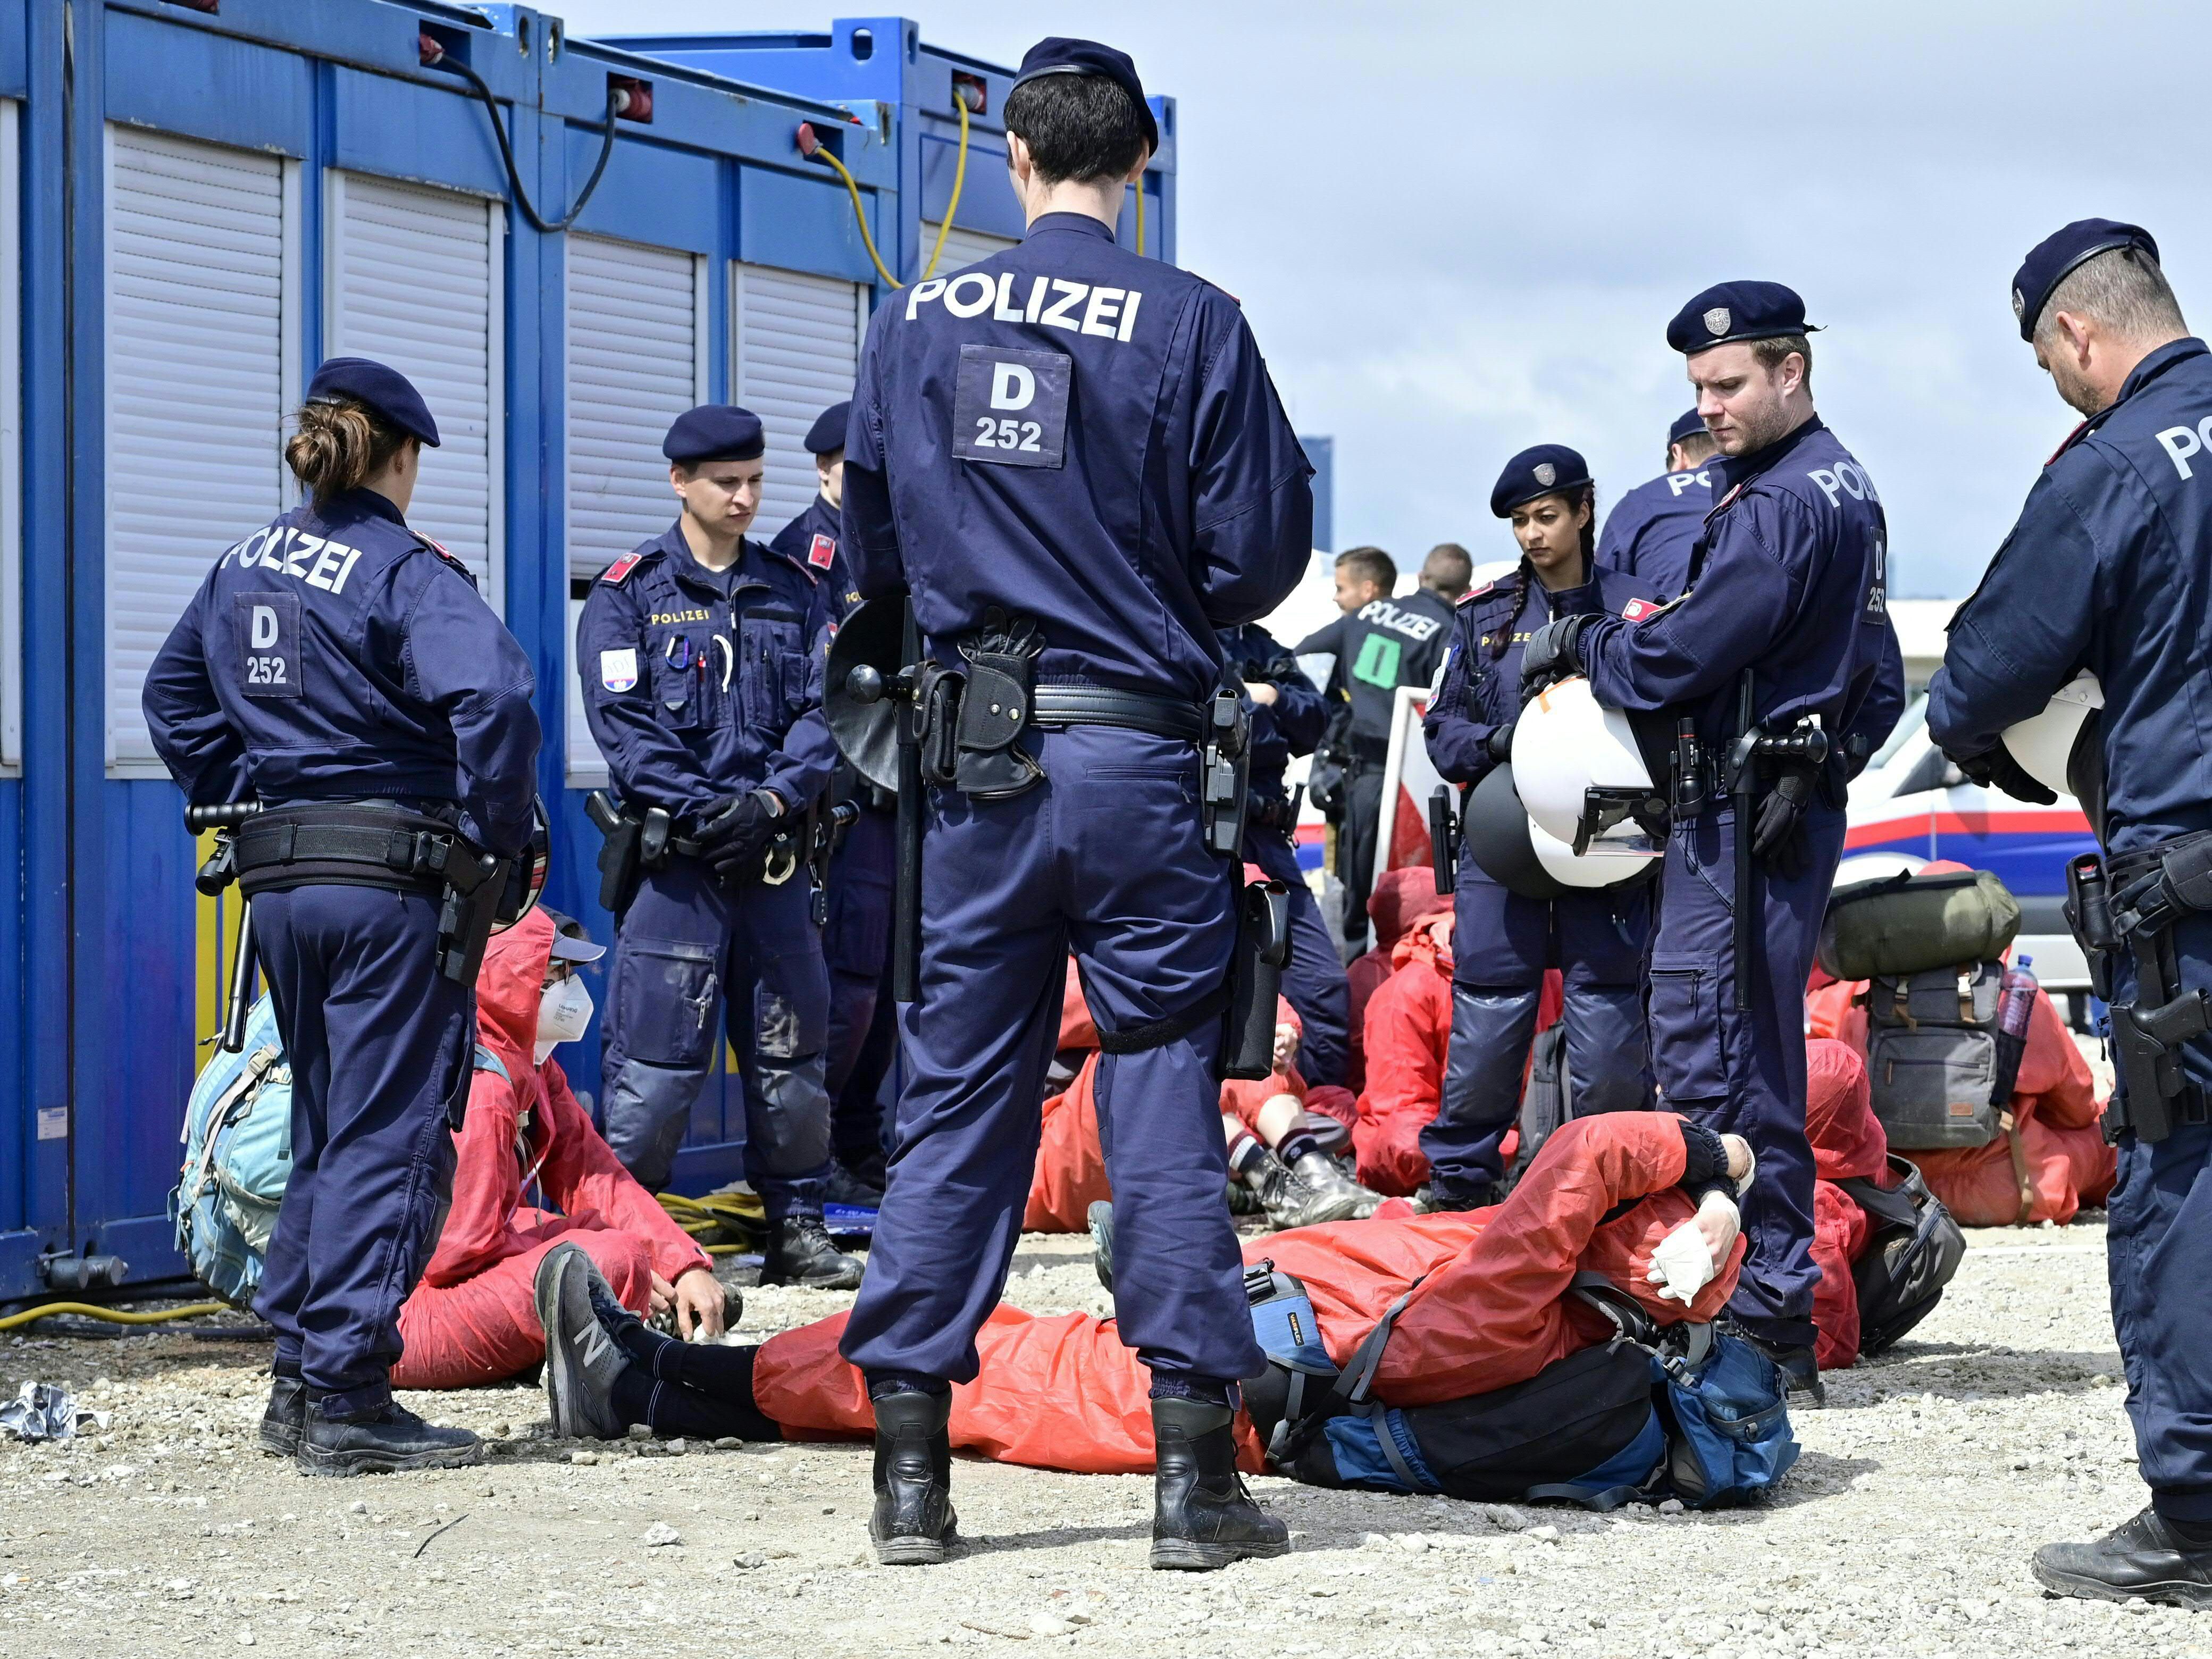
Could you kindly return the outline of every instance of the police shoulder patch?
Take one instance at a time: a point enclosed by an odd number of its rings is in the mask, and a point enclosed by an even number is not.
[[[603,574],[599,580],[612,585],[621,585],[642,561],[644,556],[641,552],[633,551],[619,557]]]
[[[1623,618],[1631,622],[1639,622],[1657,613],[1662,607],[1655,602],[1635,597],[1626,602],[1620,613]]]
[[[826,570],[831,568],[836,556],[837,544],[835,538],[825,534],[817,533],[812,536],[806,559],[808,564],[817,568]]]
[[[1464,605],[1477,599],[1491,592],[1496,586],[1495,580],[1484,583],[1481,586],[1472,589],[1461,596],[1455,604]]]

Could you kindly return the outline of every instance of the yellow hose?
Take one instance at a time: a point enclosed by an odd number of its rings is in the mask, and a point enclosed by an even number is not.
[[[958,117],[960,131],[956,160],[956,173],[950,198],[931,256],[921,273],[921,281],[931,277],[943,251],[963,188],[970,134],[969,88],[955,86],[953,100]],[[872,236],[856,180],[847,167],[826,146],[817,147],[811,159],[823,161],[836,172],[848,190],[866,249],[877,272],[886,285],[894,289],[904,288],[883,263]]]
[[[955,216],[964,184],[965,167],[969,152],[969,89],[957,85],[954,89],[954,100],[959,120],[959,137],[957,154],[956,173],[951,194],[929,260],[921,274],[921,280],[929,279],[936,267]]]
[[[0,1318],[0,1330],[11,1329],[55,1314],[73,1314],[118,1324],[148,1325],[226,1312],[226,1304],[208,1301],[164,1311],[131,1312],[71,1300],[46,1304]]]

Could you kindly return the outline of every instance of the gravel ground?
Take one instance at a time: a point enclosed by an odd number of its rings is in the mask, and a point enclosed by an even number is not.
[[[731,1652],[828,1658],[1036,1642],[1105,1654],[1381,1659],[1394,1654],[1727,1655],[2212,1655],[2212,1621],[2172,1610],[2045,1600],[2026,1570],[2033,1544],[2108,1527],[2141,1504],[2104,1291],[2101,1225],[1979,1234],[1944,1305],[1894,1354],[1829,1380],[1830,1407],[1797,1417],[1804,1456],[1774,1502],[1729,1514],[1667,1516],[1637,1507],[1616,1516],[1320,1492],[1270,1478],[1253,1483],[1293,1528],[1294,1554],[1200,1577],[1148,1572],[1149,1479],[1063,1476],[963,1461],[955,1474],[967,1551],[936,1571],[875,1568],[865,1547],[866,1447],[584,1446],[544,1439],[542,1395],[518,1387],[410,1398],[417,1408],[493,1438],[492,1461],[473,1471],[311,1482],[252,1449],[266,1386],[264,1347],[175,1334],[0,1344],[1,1381],[61,1380],[113,1416],[108,1431],[63,1447],[0,1449],[0,1656],[191,1655],[264,1644],[296,1656]],[[1009,1297],[1036,1310],[1104,1306],[1079,1241],[1028,1240]],[[819,1317],[844,1299],[823,1292],[748,1290],[748,1338]]]

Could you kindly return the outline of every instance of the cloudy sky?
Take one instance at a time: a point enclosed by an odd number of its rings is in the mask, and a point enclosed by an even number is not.
[[[927,40],[1011,64],[1040,33],[1096,34],[1133,53],[1149,88],[1180,100],[1181,260],[1241,296],[1300,428],[1337,440],[1336,544],[1373,540],[1406,560],[1449,538],[1489,558],[1511,550],[1484,503],[1502,460],[1527,444],[1557,441],[1588,454],[1607,501],[1659,469],[1666,425],[1690,401],[1663,324],[1694,290],[1729,276],[1767,276],[1797,287],[1817,323],[1815,389],[1821,411],[1876,478],[1889,513],[1897,594],[1946,597],[1969,590],[2048,453],[2074,423],[2017,337],[2006,295],[2025,248],[2068,219],[2098,214],[2149,226],[2189,314],[2212,304],[2212,161],[2202,125],[2212,10],[2200,4],[1919,0],[1713,8],[1620,3],[1271,5],[1117,0],[1117,4],[913,0]],[[547,0],[579,34],[731,26],[728,0]],[[831,14],[784,1],[747,8],[743,27],[820,27]]]

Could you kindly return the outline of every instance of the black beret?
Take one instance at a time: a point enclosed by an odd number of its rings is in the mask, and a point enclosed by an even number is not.
[[[764,453],[764,435],[761,420],[750,411],[733,405],[706,404],[695,407],[678,417],[671,427],[663,445],[663,454],[673,464],[692,465],[712,460],[751,460]]]
[[[2032,248],[2013,280],[2011,301],[2023,340],[2033,341],[2037,323],[2052,293],[2065,276],[2089,258],[2112,249],[2131,246],[2141,250],[2155,264],[2159,258],[2157,246],[2150,233],[2138,226],[2100,218],[2088,218],[2068,224]]]
[[[1496,517],[1507,518],[1514,508],[1546,495],[1575,490],[1591,483],[1587,465],[1582,454],[1564,445],[1545,444],[1526,449],[1510,459],[1501,472],[1491,495],[1491,508]]]
[[[1122,88],[1133,100],[1151,150],[1158,152],[1160,137],[1133,60],[1124,52],[1094,41],[1061,37],[1048,37],[1036,43],[1024,55],[1013,83],[1015,88],[1041,76],[1055,74],[1101,75]]]
[[[441,446],[435,422],[416,387],[399,372],[376,361],[357,357],[337,357],[325,360],[313,375],[306,395],[307,402],[356,401],[369,408],[393,427],[434,447]]]
[[[1760,281],[1736,281],[1711,286],[1690,300],[1668,324],[1666,338],[1670,348],[1691,356],[1724,343],[1753,341],[1817,331],[1807,324],[1802,300],[1795,291],[1782,284]]]
[[[804,447],[808,453],[818,456],[846,448],[850,402],[847,400],[833,404],[820,414],[811,427],[804,441]]]
[[[1705,434],[1708,429],[1698,410],[1694,408],[1676,418],[1668,431],[1668,441],[1670,446],[1693,436]]]

